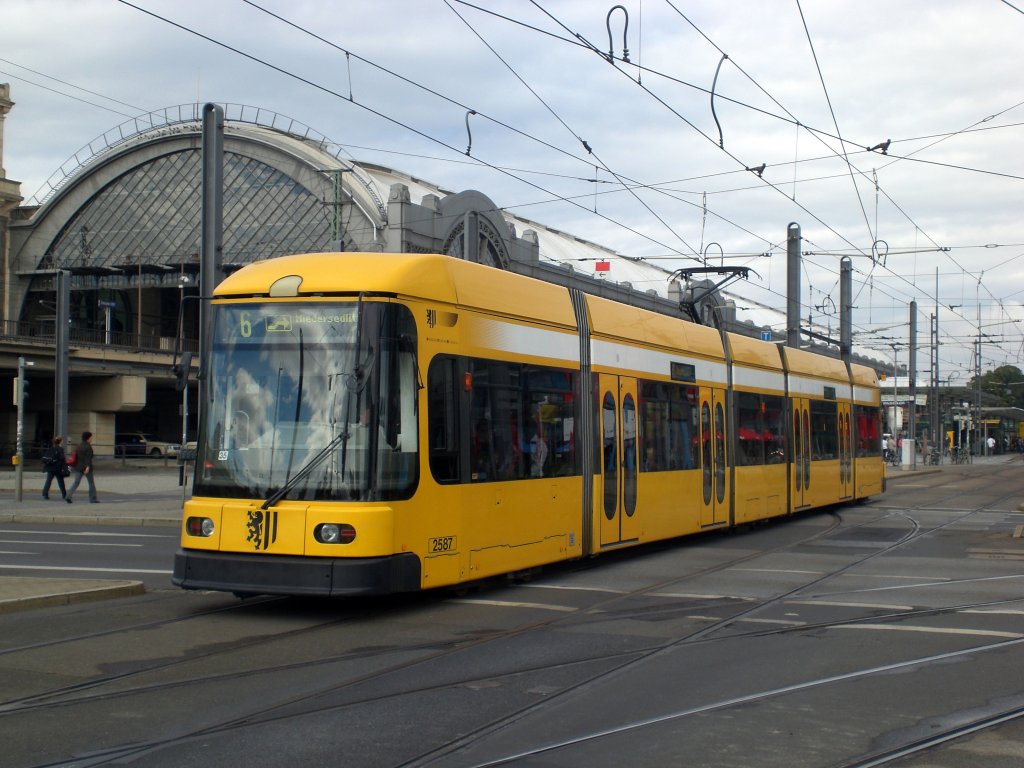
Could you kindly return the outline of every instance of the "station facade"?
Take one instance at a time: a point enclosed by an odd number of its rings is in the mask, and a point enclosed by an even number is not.
[[[2,121],[14,105],[7,85],[0,89],[0,248],[3,254],[0,376],[12,383],[20,357],[30,362],[22,438],[28,454],[53,437],[57,273],[63,271],[70,283],[68,433],[73,437],[88,429],[100,454],[113,452],[116,434],[136,430],[170,438],[194,429],[195,403],[182,402],[170,370],[175,350],[198,348],[198,296],[201,228],[201,105],[186,105],[148,114],[110,130],[54,173],[34,199],[23,201],[18,182],[8,179],[3,168]],[[563,264],[577,264],[580,279],[599,262],[615,263],[615,280],[605,279],[599,290],[643,294],[656,304],[670,292],[667,272],[627,260],[605,248],[500,211],[482,192],[450,192],[392,169],[348,160],[339,146],[312,129],[271,111],[225,104],[223,235],[219,268],[221,275],[261,259],[307,251],[438,252],[499,267],[572,274]],[[0,461],[13,453],[18,416],[10,397],[0,400]],[[191,425],[182,424],[183,411],[192,414]],[[663,310],[679,306],[666,300]]]
[[[0,291],[0,377],[12,382],[21,358],[27,360],[28,395],[21,422],[26,456],[51,440],[55,424],[56,314],[57,274],[63,273],[70,286],[67,419],[69,437],[91,430],[98,455],[113,453],[117,433],[138,430],[170,439],[195,433],[195,384],[183,395],[175,390],[171,367],[177,349],[198,350],[198,294],[200,268],[202,105],[184,105],[148,114],[111,129],[58,169],[34,198],[23,200],[18,182],[7,179],[3,166],[3,122],[13,107],[8,86],[0,84],[0,250],[3,260]],[[311,128],[273,112],[240,105],[224,105],[224,130],[222,250],[217,268],[221,276],[252,262],[287,254],[314,251],[439,252],[567,284],[585,283],[588,291],[678,315],[686,292],[702,296],[697,310],[729,328],[757,336],[764,331],[748,323],[736,323],[734,306],[703,286],[681,286],[666,270],[501,210],[480,191],[453,192],[387,167],[350,160],[341,147]],[[19,416],[9,396],[0,398],[0,462],[13,454]]]

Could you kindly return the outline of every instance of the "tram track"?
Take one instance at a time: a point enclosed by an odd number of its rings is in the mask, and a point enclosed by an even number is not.
[[[425,656],[384,667],[364,676],[352,678],[294,697],[287,697],[220,722],[208,723],[202,728],[168,738],[114,748],[108,752],[92,754],[87,762],[75,761],[80,766],[104,765],[149,751],[161,749],[202,736],[252,727],[256,724],[297,717],[322,710],[317,701],[349,688],[375,682],[469,649],[479,650],[488,643],[508,639],[536,630],[555,627],[562,623],[579,622],[582,617],[600,612],[607,617],[618,603],[683,584],[688,580],[715,574],[743,564],[758,557],[807,544],[835,532],[843,522],[841,515],[833,511],[831,524],[809,536],[740,557],[733,558],[687,574],[638,589],[614,594],[603,600],[584,606],[570,614],[555,616],[469,640],[462,638],[445,647],[438,647],[438,643],[425,643],[419,646],[402,646],[403,651],[427,651]],[[760,609],[788,599],[839,574],[980,511],[983,507],[974,509],[940,526],[924,528],[907,514],[909,529],[902,537],[880,551],[872,552],[782,594],[745,606],[743,610],[668,644],[658,644],[626,653],[595,656],[569,663],[520,669],[503,673],[509,675],[537,672],[579,664],[621,662],[612,669],[584,680],[579,684],[545,700],[537,706],[547,705],[562,696],[580,692],[583,688],[671,648],[737,638],[815,630],[864,621],[891,621],[1010,602],[983,603],[907,612],[900,612],[790,627],[779,627],[732,634],[717,639],[711,635]],[[148,694],[168,688],[211,683],[210,677],[155,685],[146,685],[114,691],[95,690],[158,670],[165,671],[182,662],[170,662],[84,683],[93,693],[83,697],[83,686],[59,689],[18,701],[4,702],[0,716],[42,707],[74,706],[108,698]],[[527,707],[466,735],[463,740],[423,754],[402,764],[410,767],[434,765],[455,754],[465,745],[475,743],[489,734],[538,711],[538,707]],[[467,677],[420,689],[408,688],[390,695],[399,697],[435,689],[469,685],[487,679]],[[260,639],[247,644],[212,651],[207,658],[286,639],[289,633]],[[332,630],[348,619],[339,618],[295,631],[296,636]],[[313,667],[356,659],[355,655],[339,654],[303,663],[302,667]],[[847,530],[892,518],[892,511],[878,510],[882,513]],[[262,669],[261,673],[271,674],[299,667],[295,664],[281,664]],[[205,613],[215,613],[254,605],[249,602]],[[339,706],[354,706],[375,700],[370,697]],[[366,656],[379,656],[380,648],[364,652]],[[235,676],[218,677],[211,682],[223,682]],[[65,638],[38,646],[73,640]],[[64,762],[39,764],[59,766]],[[278,599],[268,599],[262,604],[273,603]],[[155,626],[160,622],[152,622],[141,626]],[[239,677],[252,672],[238,672]],[[91,633],[90,638],[104,633]],[[993,649],[1004,644],[992,644]]]
[[[640,728],[671,719],[677,719],[749,704],[822,685],[873,675],[888,674],[901,669],[934,663],[946,663],[959,657],[1011,647],[1024,642],[1024,638],[996,642],[937,656],[916,658],[893,664],[853,671],[842,675],[828,677],[666,714],[657,720],[626,724],[613,731],[591,734],[588,739],[599,739],[632,728]],[[113,749],[92,756],[87,762],[76,761],[75,766],[98,766],[191,739],[305,717],[312,712],[323,713],[324,707],[278,715],[275,711],[339,691],[336,686],[313,694],[275,703],[273,707],[249,713],[181,736]],[[884,764],[907,755],[1024,714],[1024,707],[1001,710],[971,723],[921,740],[915,749],[899,748],[872,754],[870,760],[843,762],[840,768],[858,768]],[[1021,602],[1023,599],[1010,601],[994,601],[823,622],[796,627],[782,627],[745,633],[746,637],[775,635],[831,628],[871,621],[875,622],[920,617]],[[391,699],[484,683],[494,677],[461,678],[426,687],[406,689],[386,696],[360,699],[332,708],[338,711]],[[504,673],[507,677],[544,672],[577,665],[588,665],[621,659],[628,663],[650,657],[641,651],[597,656],[554,665],[518,669]],[[552,745],[492,762],[482,763],[478,767],[503,765],[518,759],[569,746],[582,740],[578,738],[561,744]],[[122,697],[144,692],[150,694],[198,682],[193,680],[109,694],[101,698]],[[725,638],[712,639],[691,637],[684,644],[702,644],[738,638],[734,635]],[[246,672],[200,681],[206,684],[222,683],[251,673]],[[371,681],[380,674],[360,680],[347,681],[345,687]],[[434,764],[415,760],[402,765],[414,766]],[[33,766],[39,768],[66,764],[62,761]],[[326,659],[315,664],[330,663],[338,659]],[[382,674],[392,674],[400,669],[393,668]],[[651,649],[654,653],[662,650],[661,646]],[[74,701],[61,704],[78,704]]]
[[[79,696],[83,691],[92,690],[156,672],[167,672],[177,667],[194,666],[198,661],[257,648],[264,645],[332,629],[351,618],[352,611],[345,607],[345,615],[307,627],[205,652],[191,654],[186,658],[169,661],[28,696],[0,701],[0,718],[35,707],[87,703],[91,698]],[[270,604],[287,602],[287,598],[262,597],[248,599],[233,605],[202,611],[175,619],[137,623],[102,632],[90,632],[2,650],[0,656],[21,652],[45,649],[124,634],[146,631],[220,614],[250,610]],[[814,533],[796,542],[788,542],[771,549],[736,558],[687,574],[687,579],[699,578],[719,572],[772,552],[807,543],[833,532],[841,523],[841,518],[832,512],[831,524],[825,529]],[[604,604],[680,583],[680,579],[672,579],[626,593],[618,593],[595,605],[586,606],[579,611],[601,610]],[[513,630],[482,638],[478,642],[492,642],[555,624],[566,617],[552,617]],[[261,673],[271,673],[301,665],[264,666]],[[408,599],[430,600],[440,596],[443,600],[446,593],[425,593]],[[342,657],[326,657],[301,666],[335,663]],[[381,676],[403,671],[406,665],[380,670]],[[460,650],[474,645],[463,640],[444,653]],[[142,690],[128,688],[117,692],[121,697]],[[432,656],[414,663],[433,661],[437,656]],[[366,683],[367,679],[352,680],[350,684]],[[106,698],[111,694],[99,693],[94,698]],[[400,598],[392,598],[404,605],[408,602]],[[486,588],[486,582],[476,588]],[[74,699],[62,699],[72,694]]]
[[[920,523],[908,514],[900,513],[911,523],[911,531],[897,541],[881,550],[869,554],[782,594],[753,604],[734,615],[715,622],[676,641],[669,643],[626,662],[621,666],[593,678],[510,717],[481,729],[440,750],[425,754],[416,759],[403,764],[400,768],[426,768],[470,745],[530,715],[535,715],[541,707],[551,707],[554,701],[561,696],[581,694],[584,689],[610,676],[622,674],[629,666],[648,661],[658,655],[701,640],[768,606],[787,600],[816,585],[823,583],[868,561],[889,553],[915,540],[919,537],[953,525],[984,510],[984,506],[1003,501],[1015,494],[1005,494],[938,526],[922,530]],[[818,623],[749,633],[749,635],[765,635],[812,631],[857,623],[904,619],[922,615],[934,615],[951,611],[946,608],[921,611],[903,611],[883,616]],[[485,763],[473,768],[507,764],[507,759]],[[736,639],[740,634],[733,634],[724,639]],[[981,605],[970,605],[959,609],[976,608]],[[992,647],[1004,647],[1005,643],[996,643]],[[998,601],[1002,604],[1019,601]]]
[[[375,681],[404,672],[413,667],[436,661],[445,656],[524,633],[565,623],[582,614],[608,611],[613,604],[638,596],[681,584],[688,580],[720,572],[773,552],[778,552],[814,541],[832,533],[841,525],[842,517],[833,512],[830,525],[803,538],[716,564],[679,577],[667,580],[625,593],[619,593],[583,608],[568,617],[559,616],[536,622],[469,643],[463,642],[409,662],[391,666],[362,677],[347,680],[339,685],[331,685],[298,697],[290,697],[265,709],[247,712],[244,716],[214,724],[209,724],[201,730],[176,737],[180,741],[187,741],[200,736],[253,727],[254,723],[264,724],[276,720],[275,712],[306,702],[313,703],[312,711],[324,711],[314,703],[323,697],[336,694],[344,689]],[[156,690],[151,686],[141,686],[135,688],[85,697],[77,696],[70,700],[59,700],[55,691],[48,702],[23,703],[24,708],[32,705],[52,707],[84,704],[113,696],[120,698],[152,693]],[[622,660],[617,669],[665,650],[663,644],[636,652],[581,659],[573,664],[586,664]],[[132,751],[116,750],[105,756],[94,755],[86,765],[103,765],[139,751],[165,747],[174,740],[134,746]],[[446,682],[439,687],[463,686],[473,684],[481,679],[460,679]],[[527,672],[549,672],[553,667],[539,667],[526,670],[520,669],[504,673],[518,675]],[[702,632],[673,644],[703,642]],[[271,674],[283,670],[284,665],[261,669],[261,674]],[[420,693],[430,689],[403,689],[398,696]],[[335,662],[340,659],[324,658],[310,664],[318,666]],[[210,684],[208,678],[198,681],[180,681],[175,687],[197,683]],[[333,621],[305,630],[309,632],[326,629]],[[734,616],[715,626],[722,626],[738,617]],[[101,687],[105,681],[95,681],[93,687]],[[144,674],[147,670],[137,670],[132,676]],[[362,700],[349,706],[365,704],[368,700]],[[283,717],[290,718],[302,715],[288,714]],[[591,682],[604,676],[588,678]],[[123,681],[125,676],[119,676],[117,681]],[[225,682],[225,677],[213,682]],[[563,663],[555,666],[562,667],[568,666]]]

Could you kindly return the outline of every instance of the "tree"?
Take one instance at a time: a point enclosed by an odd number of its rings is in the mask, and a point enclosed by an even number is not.
[[[982,392],[989,395],[986,399],[994,405],[1011,406],[1024,408],[1024,373],[1017,366],[1005,365],[981,375],[981,386]]]

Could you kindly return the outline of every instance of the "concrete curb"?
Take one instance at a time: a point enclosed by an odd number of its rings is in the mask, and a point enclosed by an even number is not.
[[[145,590],[142,581],[126,580],[97,580],[33,578],[21,577],[0,577],[0,615],[38,608],[75,604],[143,594]]]

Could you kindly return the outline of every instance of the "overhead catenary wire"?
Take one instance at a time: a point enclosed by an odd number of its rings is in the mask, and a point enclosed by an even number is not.
[[[549,190],[545,190],[545,194],[549,194],[553,200],[565,200],[567,197],[550,192]],[[337,94],[342,98],[348,100],[352,100],[351,91],[351,87],[349,95]],[[833,270],[827,262],[823,264],[822,263],[821,268],[828,269],[834,273],[834,268]],[[770,244],[774,245],[774,238],[764,238],[764,241]],[[609,222],[617,224],[614,218],[610,217],[605,217]],[[717,215],[713,208],[712,209],[709,215]],[[861,249],[851,248],[854,252],[858,252]],[[450,144],[445,144],[441,141],[442,145],[450,147]],[[535,173],[532,171],[523,171],[523,173]],[[645,188],[641,185],[637,185],[637,188]],[[396,124],[403,124],[400,119]],[[407,126],[412,128],[415,132],[415,126]],[[542,189],[544,188],[538,185],[537,189]],[[902,278],[904,275],[894,275]],[[673,250],[675,249],[667,249],[666,247],[665,251]],[[988,292],[988,288],[986,285],[986,292]],[[646,188],[651,188],[648,184]],[[559,38],[560,40],[564,40],[564,38]],[[738,171],[729,171],[733,173]],[[672,258],[668,256],[664,258]],[[348,54],[346,51],[346,57]],[[351,78],[351,72],[350,74],[350,80]],[[423,136],[423,133],[419,134]],[[911,290],[917,290],[912,288]],[[578,159],[583,159],[582,157]],[[608,183],[607,181],[603,183]],[[727,221],[729,219],[724,219]],[[789,195],[786,196],[789,197]]]

